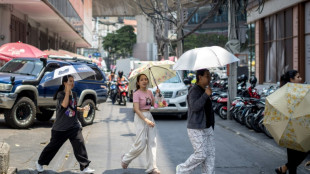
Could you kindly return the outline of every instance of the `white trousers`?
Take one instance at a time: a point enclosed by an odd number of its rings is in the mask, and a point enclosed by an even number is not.
[[[147,168],[146,173],[150,173],[155,169],[157,169],[156,160],[157,141],[156,138],[156,124],[153,128],[149,126],[136,114],[135,113],[134,122],[134,123],[136,127],[136,139],[129,152],[125,154],[122,160],[122,162],[128,164],[134,159],[140,155],[146,147],[147,163]],[[153,117],[150,112],[142,112],[144,116],[150,120],[151,121],[155,123]]]
[[[207,129],[187,129],[188,131],[188,135],[194,149],[194,153],[183,163],[178,165],[176,169],[176,174],[189,174],[195,170],[195,168],[201,164],[202,168],[202,174],[214,174],[215,172],[215,148],[214,133],[212,128],[211,127]]]

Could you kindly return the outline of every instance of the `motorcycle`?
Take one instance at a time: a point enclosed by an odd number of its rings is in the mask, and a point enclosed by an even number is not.
[[[121,82],[121,84],[118,84],[118,91],[116,97],[116,101],[118,101],[118,104],[121,105],[121,103],[124,103],[124,106],[126,106],[127,99],[128,93],[128,83],[126,82]]]
[[[114,104],[116,99],[117,91],[117,89],[116,82],[114,81],[110,82],[109,83],[109,96],[112,101],[112,104]]]
[[[219,95],[219,98],[218,96],[216,103],[217,101],[215,112],[223,119],[227,119],[227,102],[228,100],[227,93],[223,93]]]

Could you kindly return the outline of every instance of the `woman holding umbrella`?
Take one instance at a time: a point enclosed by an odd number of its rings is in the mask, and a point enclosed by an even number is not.
[[[289,172],[289,174],[296,174],[297,172],[297,168],[307,156],[310,153],[308,152],[303,152],[287,148],[287,163],[284,165],[275,169],[276,173],[279,174],[285,174],[288,170]],[[285,84],[289,82],[292,83],[301,83],[302,81],[302,79],[299,74],[298,71],[294,70],[290,70],[281,76],[280,83],[280,87],[284,86]]]
[[[56,119],[53,125],[52,130],[52,136],[49,143],[43,150],[38,160],[35,164],[38,172],[44,172],[43,165],[48,165],[53,158],[64,143],[69,139],[73,148],[75,156],[80,165],[80,169],[82,173],[92,173],[96,171],[88,167],[90,162],[88,158],[83,136],[82,133],[82,129],[77,116],[77,111],[89,110],[88,105],[83,108],[77,107],[77,94],[71,90],[74,88],[74,79],[72,75],[68,75],[62,77],[62,83],[59,87],[58,91],[54,95],[54,100],[58,99],[57,100],[56,113]]]
[[[187,127],[188,135],[194,149],[194,153],[183,163],[178,165],[176,168],[176,174],[187,174],[195,170],[196,166],[202,165],[202,174],[214,174],[215,152],[214,131],[214,115],[212,107],[212,103],[210,99],[212,92],[209,86],[210,81],[211,77],[210,73],[208,69],[202,69],[196,71],[196,83],[190,90],[188,96],[188,122]]]
[[[136,87],[137,90],[133,93],[133,102],[135,114],[134,121],[136,128],[136,139],[130,151],[122,156],[121,163],[122,169],[126,169],[131,161],[140,155],[146,147],[147,149],[147,163],[148,161],[146,173],[155,174],[161,174],[157,167],[156,160],[157,143],[156,138],[156,127],[155,122],[150,112],[151,106],[154,106],[154,97],[151,91],[147,89],[148,85],[149,85],[149,81],[148,77],[144,74],[140,74],[137,76]],[[161,92],[157,88],[156,93]]]

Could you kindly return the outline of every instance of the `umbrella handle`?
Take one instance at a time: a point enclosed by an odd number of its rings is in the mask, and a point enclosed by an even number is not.
[[[158,89],[159,89],[153,74],[151,70],[151,68],[149,68],[149,70],[151,73],[157,88]],[[162,96],[160,92],[159,93],[159,97],[161,97]]]
[[[153,74],[151,70],[151,68],[149,68],[149,70],[151,73],[157,88],[158,89],[159,89]]]

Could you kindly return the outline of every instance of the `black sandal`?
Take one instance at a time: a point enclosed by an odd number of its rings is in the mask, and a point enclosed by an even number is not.
[[[282,166],[280,167],[275,169],[275,172],[278,174],[286,174],[286,172],[282,172]]]

